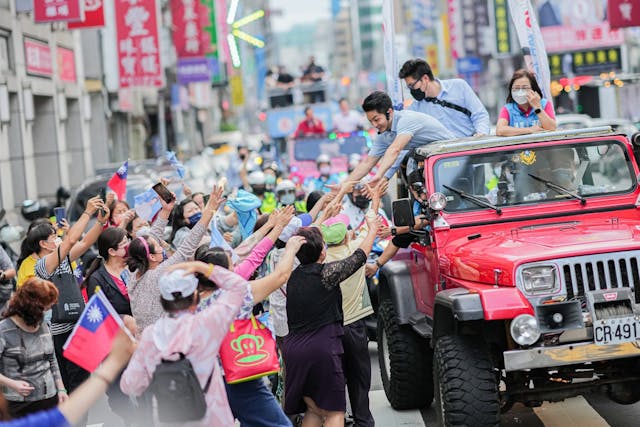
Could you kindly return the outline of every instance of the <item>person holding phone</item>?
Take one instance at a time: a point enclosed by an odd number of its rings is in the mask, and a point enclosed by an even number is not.
[[[508,87],[507,103],[501,110],[496,126],[496,136],[512,136],[530,134],[547,130],[551,131],[556,129],[555,115],[552,104],[545,99],[533,73],[523,68],[514,72]]]
[[[171,257],[167,257],[166,252],[160,244],[161,235],[175,204],[175,198],[169,203],[161,198],[162,209],[153,225],[149,235],[136,238],[130,243],[127,262],[129,269],[132,274],[128,288],[133,316],[138,325],[140,335],[147,326],[152,324],[162,316],[164,311],[160,303],[160,293],[157,285],[160,278],[171,265],[192,260],[196,250],[202,239],[207,233],[207,228],[214,214],[220,205],[225,201],[222,187],[214,186],[200,218],[192,228]]]

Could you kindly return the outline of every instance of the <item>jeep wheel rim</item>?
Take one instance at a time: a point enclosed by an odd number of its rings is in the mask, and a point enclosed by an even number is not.
[[[390,379],[391,373],[390,364],[391,366],[390,358],[388,342],[386,331],[383,329],[382,334],[382,345],[384,365],[385,375],[386,375],[388,379]]]

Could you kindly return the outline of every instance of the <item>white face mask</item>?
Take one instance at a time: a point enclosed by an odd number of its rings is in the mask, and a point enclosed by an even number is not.
[[[510,93],[514,101],[518,104],[522,105],[527,103],[527,91],[523,89],[518,89],[520,90],[514,90]]]
[[[280,200],[283,205],[290,205],[294,204],[295,200],[295,194],[285,194],[280,197]]]

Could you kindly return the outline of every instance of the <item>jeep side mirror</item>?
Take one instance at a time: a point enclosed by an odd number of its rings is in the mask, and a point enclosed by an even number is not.
[[[415,220],[412,207],[412,203],[409,198],[406,198],[397,200],[392,203],[393,219],[394,225],[399,226],[406,226],[413,227],[415,224]]]

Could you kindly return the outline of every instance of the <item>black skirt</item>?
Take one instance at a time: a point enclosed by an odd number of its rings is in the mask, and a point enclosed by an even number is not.
[[[296,333],[290,333],[284,338],[283,355],[287,372],[285,380],[285,400],[284,409],[287,414],[297,414],[306,412],[307,407],[302,397],[310,397],[319,408],[328,411],[346,411],[345,382],[343,367],[343,346],[342,342],[343,328],[340,323],[332,323],[313,331]]]

